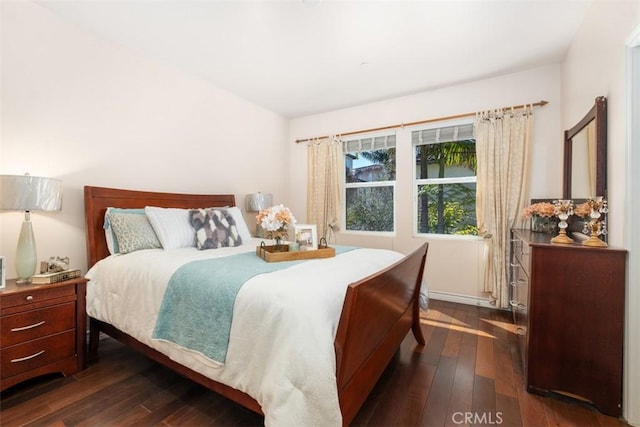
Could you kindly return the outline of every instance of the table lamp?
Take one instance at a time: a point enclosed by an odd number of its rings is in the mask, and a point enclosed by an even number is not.
[[[272,206],[272,194],[256,193],[247,194],[246,199],[246,212],[259,212],[263,210]],[[255,235],[262,238],[262,230],[260,224],[256,224],[256,230]]]
[[[62,188],[61,181],[56,179],[26,175],[0,175],[0,210],[9,211],[25,211],[25,217],[21,227],[16,250],[16,265],[17,283],[31,283],[31,277],[35,274],[37,263],[37,257],[35,241],[30,215],[30,211],[61,211],[62,197]]]

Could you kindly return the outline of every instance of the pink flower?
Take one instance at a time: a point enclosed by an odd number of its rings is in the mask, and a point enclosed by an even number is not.
[[[290,210],[282,205],[278,205],[262,210],[256,217],[256,221],[264,230],[271,231],[275,231],[284,230],[288,225],[292,225],[296,223],[296,219],[292,214]]]
[[[573,212],[575,216],[582,217],[589,217],[591,212],[591,206],[589,202],[584,202],[574,208]]]
[[[552,203],[544,202],[539,202],[531,205],[523,209],[522,214],[523,218],[529,218],[532,216],[553,217],[555,214],[555,208]]]

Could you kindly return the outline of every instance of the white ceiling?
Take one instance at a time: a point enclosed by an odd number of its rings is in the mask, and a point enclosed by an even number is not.
[[[171,64],[179,69],[210,81],[217,86],[287,117],[297,117],[503,74],[561,61],[588,8],[589,0],[575,0],[375,1],[326,1],[316,0],[277,1],[109,0],[41,0],[36,2],[56,13],[62,18],[148,56]]]

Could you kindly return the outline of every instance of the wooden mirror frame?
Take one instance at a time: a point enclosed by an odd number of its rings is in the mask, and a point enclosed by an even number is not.
[[[606,168],[607,162],[606,154],[607,150],[607,118],[606,97],[596,97],[594,105],[586,115],[573,127],[565,131],[564,136],[564,166],[563,189],[563,199],[572,199],[572,166],[573,138],[582,130],[593,121],[595,121],[596,151],[596,177],[595,190],[597,193],[589,196],[602,196],[606,198],[606,178],[607,172]]]

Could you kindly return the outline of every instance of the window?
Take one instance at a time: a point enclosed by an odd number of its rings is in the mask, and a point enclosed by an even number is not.
[[[421,234],[429,233],[453,235],[477,235],[477,226],[475,205],[476,197],[476,159],[475,140],[473,134],[473,124],[469,122],[453,126],[425,129],[413,131],[411,136],[414,149],[416,204],[416,233]]]
[[[350,231],[385,232],[394,232],[395,207],[394,199],[396,172],[396,164],[395,135],[378,136],[345,141],[343,147],[345,158],[345,230]]]

